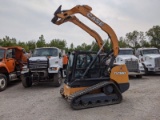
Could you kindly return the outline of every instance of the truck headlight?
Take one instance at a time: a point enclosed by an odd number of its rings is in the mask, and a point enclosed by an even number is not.
[[[140,66],[140,69],[144,69],[144,67],[142,66]]]
[[[148,64],[145,66],[149,66],[147,67],[152,66],[152,64]]]
[[[22,68],[22,71],[29,71],[29,69],[27,68]]]
[[[55,61],[55,64],[58,64],[58,61]]]
[[[55,67],[51,67],[50,70],[53,70],[55,71],[59,68]]]

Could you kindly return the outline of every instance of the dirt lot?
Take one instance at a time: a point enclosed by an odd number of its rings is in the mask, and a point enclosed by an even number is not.
[[[20,82],[13,83],[4,91],[0,93],[0,120],[136,120],[160,120],[160,112],[159,114],[160,108],[160,74],[158,75],[144,76],[142,79],[130,78],[130,87],[128,91],[123,94],[123,102],[120,104],[113,105],[93,108],[81,110],[76,111],[71,109],[67,102],[63,99],[61,97],[59,93],[59,88],[55,88],[51,86],[42,84],[43,85],[37,85],[26,89],[22,86]]]

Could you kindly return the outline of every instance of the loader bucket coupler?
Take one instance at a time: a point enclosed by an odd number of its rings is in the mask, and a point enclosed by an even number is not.
[[[57,14],[60,13],[61,13],[61,9],[62,5],[60,5],[56,11],[55,11],[53,19],[50,21],[55,24],[56,23],[58,19]]]

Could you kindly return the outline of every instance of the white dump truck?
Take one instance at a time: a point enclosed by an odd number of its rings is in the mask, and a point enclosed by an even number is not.
[[[32,86],[33,83],[44,82],[49,82],[54,83],[52,84],[58,87],[62,84],[62,77],[64,77],[63,60],[62,52],[59,48],[55,47],[44,47],[42,48],[36,48],[33,53],[32,55],[33,56],[29,58],[26,66],[24,66],[22,71],[21,74],[22,83],[24,87],[28,87]]]
[[[138,59],[134,54],[134,50],[131,48],[120,48],[119,51],[119,53],[115,60],[115,64],[126,64],[129,74],[129,75],[133,75],[137,77],[137,78],[141,78],[144,73],[144,68],[142,64],[142,63],[139,62]]]
[[[158,49],[156,48],[138,48],[136,51],[136,55],[139,59],[139,61],[143,64],[145,72],[145,74],[147,74],[151,72],[160,72],[160,53]]]

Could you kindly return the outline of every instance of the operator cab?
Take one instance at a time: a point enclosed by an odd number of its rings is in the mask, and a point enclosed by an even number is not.
[[[67,76],[65,82],[65,83],[69,83],[72,86],[78,85],[79,82],[84,83],[84,85],[96,84],[94,83],[99,81],[96,80],[103,76],[103,73],[105,68],[105,64],[102,64],[101,61],[103,57],[102,55],[98,55],[98,57],[96,57],[97,53],[96,52],[80,51],[75,51],[75,52],[70,54],[67,68]],[[96,61],[90,67],[90,65],[93,61],[94,60]],[[88,69],[88,68],[90,69],[86,72],[86,69]],[[102,81],[104,80],[103,78]],[[85,71],[86,73],[85,75]],[[89,84],[86,84],[87,83]]]

